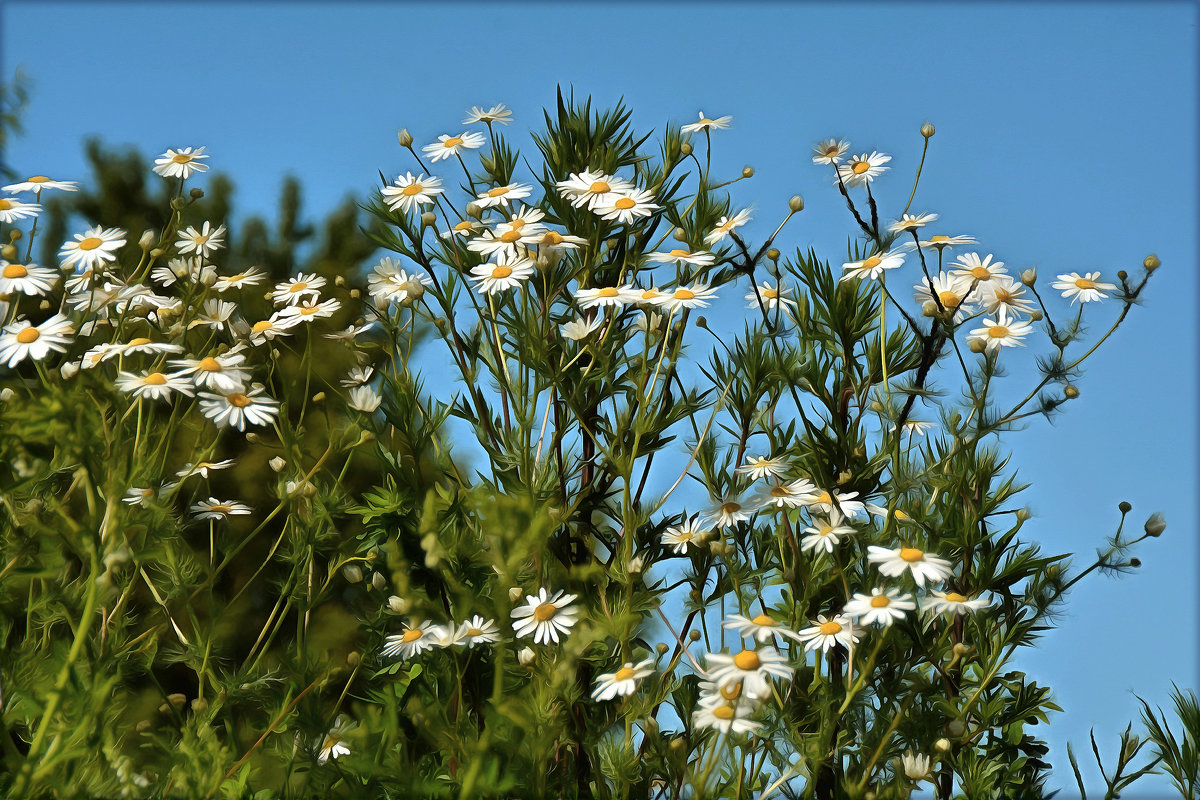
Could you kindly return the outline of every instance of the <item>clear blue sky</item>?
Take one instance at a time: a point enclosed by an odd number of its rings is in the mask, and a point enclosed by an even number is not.
[[[86,181],[81,142],[93,133],[152,155],[171,147],[206,145],[213,166],[236,179],[236,214],[272,212],[282,176],[301,176],[308,212],[316,215],[411,165],[394,142],[397,128],[409,127],[420,144],[459,130],[465,108],[504,102],[515,111],[515,143],[533,149],[524,132],[538,123],[559,82],[606,105],[624,96],[641,128],[708,115],[734,115],[734,128],[719,132],[714,163],[731,176],[748,163],[758,175],[733,187],[737,205],[754,204],[759,238],[796,192],[809,206],[782,241],[784,249],[813,245],[836,261],[853,229],[825,171],[811,165],[808,148],[821,137],[846,136],[857,151],[878,149],[893,154],[893,180],[876,183],[883,208],[902,209],[920,150],[919,125],[928,118],[938,126],[915,209],[939,212],[947,232],[969,233],[1016,271],[1035,264],[1043,275],[1074,271],[1136,272],[1145,254],[1156,251],[1164,264],[1139,307],[1079,382],[1082,394],[1053,425],[1039,419],[1007,440],[1036,516],[1024,530],[1054,552],[1077,551],[1084,560],[1114,527],[1118,501],[1131,501],[1135,530],[1152,510],[1166,513],[1168,532],[1141,550],[1142,570],[1117,581],[1099,577],[1076,589],[1059,628],[1018,665],[1054,689],[1064,711],[1049,729],[1057,785],[1074,795],[1064,748],[1068,738],[1086,755],[1087,729],[1095,724],[1105,756],[1111,760],[1118,730],[1139,714],[1131,689],[1165,706],[1171,682],[1197,687],[1196,177],[1196,7],[1187,3],[954,4],[619,3],[535,4],[153,4],[9,2],[3,6],[3,77],[20,65],[36,81],[24,137],[12,143],[6,159],[23,171]],[[1088,308],[1092,331],[1103,331],[1117,308]],[[1013,376],[1028,375],[1029,360],[1014,363]],[[1083,758],[1090,789],[1100,779]],[[1153,796],[1160,783],[1145,783],[1141,796]]]

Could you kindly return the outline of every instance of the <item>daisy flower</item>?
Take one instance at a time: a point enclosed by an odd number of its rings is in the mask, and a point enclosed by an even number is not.
[[[873,280],[878,278],[884,270],[897,268],[903,264],[904,256],[890,251],[882,254],[875,254],[863,260],[844,263],[843,268],[846,272],[840,280],[844,281],[853,278],[861,279],[865,277]]]
[[[870,155],[864,153],[852,158],[844,165],[838,165],[837,169],[841,180],[847,188],[862,184],[868,184],[890,168],[883,165],[891,160],[891,156],[872,151]]]
[[[216,267],[209,265],[205,265],[202,258],[196,257],[177,257],[169,260],[168,264],[152,269],[150,275],[151,280],[164,287],[168,287],[181,280],[189,280],[206,283],[210,282],[208,278],[215,282]]]
[[[742,521],[749,520],[752,510],[743,505],[741,501],[730,496],[726,496],[716,500],[712,506],[702,514],[706,520],[720,528],[730,527]]]
[[[700,308],[708,307],[708,301],[715,299],[716,290],[710,288],[705,284],[695,284],[689,287],[678,287],[660,301],[658,304],[672,313],[681,309]]]
[[[681,127],[681,133],[692,133],[712,129],[728,129],[732,120],[732,116],[724,116],[714,119],[706,117],[703,111],[700,111],[698,121],[693,123],[686,124]]]
[[[308,296],[315,301],[319,296],[319,289],[326,285],[326,279],[315,274],[301,274],[276,284],[270,296],[275,305],[297,305]]]
[[[560,326],[559,330],[561,337],[574,341],[579,341],[585,338],[600,328],[603,324],[604,318],[600,316],[595,316],[590,320],[586,320],[582,318],[577,318]]]
[[[313,320],[332,317],[341,307],[341,301],[331,298],[320,302],[314,302],[310,300],[306,300],[298,304],[284,307],[279,310],[280,316],[284,318],[293,317],[309,323]]]
[[[423,294],[425,286],[431,285],[431,279],[426,275],[417,273],[409,274],[401,268],[399,262],[385,256],[375,268],[368,280],[368,289],[373,298],[380,304],[395,302],[402,303],[412,296]]]
[[[475,615],[468,621],[463,622],[458,628],[455,638],[455,644],[473,648],[477,645],[494,643],[500,639],[499,631],[494,620],[486,619],[479,615]]]
[[[904,212],[900,220],[895,221],[889,225],[889,232],[897,234],[916,230],[938,219],[938,215],[934,213],[925,213],[917,215],[910,215]]]
[[[532,635],[535,643],[558,643],[560,632],[565,635],[578,619],[579,610],[570,606],[577,596],[558,591],[551,597],[545,588],[541,588],[538,595],[527,595],[526,604],[512,610],[511,615],[514,620],[513,627],[514,634],[519,637]]]
[[[390,635],[385,638],[385,645],[380,654],[386,657],[398,656],[403,660],[407,660],[436,646],[443,632],[441,626],[432,625],[431,620],[425,620],[415,627],[407,623],[402,633]]]
[[[824,615],[819,615],[812,626],[799,631],[800,640],[805,642],[805,651],[809,652],[819,648],[824,653],[837,644],[849,649],[860,640],[860,634],[855,631],[851,618],[842,613],[829,618]]]
[[[692,723],[696,729],[713,728],[724,734],[734,733],[753,733],[762,727],[762,723],[756,722],[739,715],[734,705],[726,704],[710,708],[701,708],[693,712]]]
[[[356,410],[366,414],[372,414],[378,409],[382,402],[382,396],[369,386],[358,386],[351,390],[347,401],[347,405]]]
[[[529,197],[532,191],[532,185],[518,183],[495,187],[478,194],[475,201],[482,209],[501,205],[507,206],[510,201]]]
[[[175,244],[180,254],[195,253],[200,256],[206,258],[212,253],[221,249],[224,245],[225,225],[221,224],[214,229],[209,221],[205,221],[200,229],[190,226],[181,234]]]
[[[585,206],[592,211],[599,205],[615,199],[634,188],[633,184],[623,179],[600,172],[593,173],[588,170],[578,173],[571,173],[570,178],[556,183],[556,188],[560,195],[571,202],[576,208]]]
[[[829,514],[839,510],[847,515],[853,516],[863,511],[864,507],[863,503],[852,499],[858,496],[857,492],[844,493],[835,491],[831,494],[828,490],[814,489],[814,500],[805,504],[809,509]]]
[[[62,276],[60,270],[31,264],[19,264],[0,261],[0,297],[14,292],[32,296],[41,296],[49,293]]]
[[[909,570],[918,586],[924,586],[926,580],[932,582],[939,582],[951,576],[951,563],[947,560],[927,553],[917,548],[905,547],[893,549],[873,545],[868,547],[868,560],[873,563],[878,563],[881,574],[890,577],[896,577]]]
[[[904,422],[903,431],[911,436],[924,436],[927,431],[936,427],[936,424],[931,422],[913,419],[909,419]],[[895,426],[890,430],[895,431]]]
[[[534,261],[527,256],[508,256],[498,252],[497,262],[482,264],[471,269],[471,280],[475,283],[476,291],[481,294],[492,294],[518,286],[532,276],[535,268]]]
[[[28,191],[39,193],[45,189],[50,189],[66,191],[77,191],[78,183],[74,181],[56,181],[44,176],[33,176],[25,181],[4,186],[3,191],[11,193],[18,193]]]
[[[772,311],[781,306],[794,308],[797,304],[795,300],[790,299],[791,289],[783,286],[782,281],[778,286],[774,287],[764,281],[757,292],[752,291],[745,296],[749,303],[748,308],[755,309],[760,308],[760,299],[763,306]]]
[[[208,170],[208,164],[201,163],[200,159],[205,159],[209,156],[204,154],[205,146],[194,149],[190,147],[183,148],[179,150],[169,149],[155,160],[154,173],[166,178],[178,177],[184,180],[190,177],[193,172],[203,172]]]
[[[1060,274],[1057,281],[1052,284],[1052,288],[1062,290],[1062,297],[1071,299],[1073,304],[1076,299],[1081,303],[1104,300],[1107,296],[1102,292],[1114,290],[1117,288],[1114,284],[1099,282],[1101,272],[1089,272],[1083,277],[1074,272],[1069,274]]]
[[[351,752],[345,741],[346,734],[355,727],[355,723],[348,723],[344,717],[339,715],[334,726],[321,740],[318,747],[317,762],[323,764],[332,759],[336,759],[342,755],[346,755]]]
[[[122,499],[123,502],[132,506],[138,506],[145,507],[148,502],[156,496],[156,491],[151,488],[131,487],[126,493]]]
[[[188,325],[189,329],[199,326],[207,326],[217,330],[222,330],[239,308],[236,303],[211,298],[205,301],[202,311]]]
[[[666,263],[687,264],[695,266],[709,266],[714,263],[716,257],[713,253],[706,251],[692,251],[685,249],[673,249],[666,253],[654,252],[646,255],[647,261],[658,263]]]
[[[634,287],[625,285],[617,287],[606,287],[587,289],[579,289],[574,293],[574,297],[582,310],[597,307],[618,307],[630,303],[636,302],[642,293]]]
[[[905,753],[901,759],[901,765],[905,774],[909,779],[920,782],[929,778],[932,771],[932,762],[930,756],[914,754],[910,751]]]
[[[121,354],[123,350],[123,345],[116,343],[100,343],[87,350],[83,355],[80,361],[81,368],[86,369],[90,369]]]
[[[787,508],[795,508],[806,505],[815,498],[816,486],[806,479],[800,479],[792,482],[778,484],[764,489],[756,498],[758,508],[768,508],[773,506],[778,509]]]
[[[787,664],[787,659],[772,646],[753,649],[744,649],[736,654],[710,653],[706,655],[707,677],[719,686],[727,686],[732,683],[741,682],[746,692],[754,696],[761,696],[770,691],[770,680],[773,675],[790,681],[795,670]]]
[[[117,377],[116,384],[118,389],[127,393],[131,393],[137,398],[148,398],[158,400],[170,400],[172,392],[176,391],[189,396],[193,394],[192,382],[180,373],[167,374],[157,371],[142,375],[121,371]]]
[[[830,138],[817,143],[813,148],[813,156],[812,160],[814,164],[837,165],[840,161],[840,157],[848,151],[850,145],[849,141]]]
[[[753,638],[760,643],[768,642],[773,636],[784,636],[794,639],[798,639],[799,634],[780,624],[768,614],[764,613],[751,618],[739,615],[730,615],[723,624],[723,628],[736,631],[741,636],[745,638]]]
[[[389,209],[393,211],[401,210],[405,212],[410,212],[418,205],[428,205],[434,203],[434,197],[443,192],[441,179],[431,176],[427,178],[423,173],[416,178],[409,171],[404,175],[398,176],[393,185],[386,186],[380,191]]]
[[[813,520],[813,525],[804,529],[801,544],[801,551],[818,550],[824,550],[828,555],[832,553],[841,536],[853,535],[856,531],[853,527],[843,524],[845,520],[835,508],[830,511],[827,518],[817,518]]]
[[[992,255],[989,254],[981,259],[978,253],[973,252],[963,254],[957,257],[956,262],[951,266],[954,275],[958,276],[967,281],[978,281],[981,286],[989,284],[996,280],[1007,276],[1007,272],[1003,269],[1004,263],[997,261],[992,263]]]
[[[462,124],[473,124],[481,122],[489,123],[494,122],[505,125],[508,125],[511,120],[512,112],[503,104],[497,104],[485,110],[478,106],[472,106]]]
[[[243,367],[246,357],[240,353],[231,351],[223,355],[209,356],[198,359],[176,359],[169,362],[172,367],[179,370],[179,375],[190,375],[195,386],[202,389],[208,389],[218,392],[235,392],[243,388],[251,373]]]
[[[260,426],[271,426],[280,410],[280,403],[264,394],[264,388],[256,383],[246,392],[241,391],[226,393],[200,392],[199,401],[201,413],[218,427],[232,426],[243,432],[247,423]]]
[[[751,479],[772,478],[781,476],[791,468],[790,464],[784,457],[771,457],[749,456],[744,464],[735,469],[736,474],[748,475]]]
[[[592,210],[604,220],[613,221],[628,225],[634,222],[638,218],[647,217],[660,206],[652,202],[655,196],[648,191],[632,189],[626,194],[613,195],[603,202],[596,204]]]
[[[266,276],[264,272],[257,267],[251,267],[246,270],[235,275],[218,277],[213,284],[213,289],[222,293],[231,289],[249,286],[256,286],[262,283]]]
[[[596,679],[592,697],[596,701],[607,701],[619,696],[629,696],[636,690],[638,681],[654,674],[654,659],[650,658],[635,665],[628,661],[619,669],[613,673],[599,675]]]
[[[260,345],[278,337],[291,335],[290,329],[301,323],[302,319],[297,316],[284,317],[277,313],[265,320],[258,321],[249,327],[248,337],[251,344]]]
[[[1025,286],[1012,278],[1004,276],[999,276],[994,280],[982,285],[982,290],[979,300],[982,306],[990,313],[996,314],[1002,309],[1006,309],[1012,312],[1028,314],[1034,310],[1034,304],[1029,300],[1023,297],[1025,293]]]
[[[722,216],[715,228],[704,237],[704,243],[711,247],[723,241],[735,229],[742,226],[752,219],[748,209],[739,210],[733,217]]]
[[[356,367],[345,374],[346,376],[337,382],[348,389],[352,389],[356,386],[361,386],[370,382],[372,377],[375,373],[375,367]]]
[[[991,602],[980,597],[971,598],[956,592],[943,592],[934,590],[928,596],[921,601],[921,610],[937,614],[948,612],[957,615],[962,615],[988,606]]]
[[[456,236],[470,237],[479,232],[482,226],[478,221],[470,219],[463,219],[457,223],[449,230],[445,231],[440,234],[443,239],[451,239]]]
[[[914,285],[914,299],[920,305],[930,301],[945,311],[952,313],[952,318],[955,323],[960,322],[974,311],[972,304],[966,301],[967,295],[974,292],[970,278],[965,280],[960,276],[943,273]]]
[[[932,247],[937,249],[939,253],[945,249],[955,246],[970,244],[976,244],[977,240],[973,237],[968,235],[959,235],[955,236],[941,235],[935,235],[926,240],[918,240],[918,246],[923,247]],[[912,242],[906,242],[904,246],[907,248],[913,248]]]
[[[1023,346],[1021,339],[1028,335],[1032,330],[1031,324],[1026,321],[1010,319],[1007,307],[1002,307],[994,319],[983,319],[981,327],[972,330],[968,340],[977,340],[983,343],[987,352],[995,351],[1003,347]]]
[[[668,296],[668,294],[658,290],[655,286],[647,289],[638,289],[639,294],[636,303],[642,306],[649,306],[655,308],[660,307]]]
[[[556,231],[550,230],[546,230],[541,237],[532,243],[540,248],[550,251],[561,250],[572,250],[576,249],[581,245],[586,244],[587,240],[581,237],[568,234],[561,234]]]
[[[225,459],[217,462],[203,461],[194,463],[189,462],[175,474],[182,481],[192,476],[199,475],[205,479],[209,479],[209,471],[215,471],[227,469],[235,464],[234,459]]]
[[[456,136],[444,134],[438,136],[438,142],[422,147],[422,152],[428,156],[433,163],[459,154],[462,149],[479,149],[486,143],[486,136],[476,132],[463,132]]]
[[[74,234],[74,241],[66,242],[59,251],[62,269],[78,266],[81,270],[97,269],[108,263],[116,261],[116,250],[125,244],[125,232],[118,228],[105,229],[100,226],[95,226],[80,234]]]
[[[36,217],[42,209],[41,204],[31,203],[26,203],[8,198],[0,198],[0,222],[11,223],[23,219]]]
[[[6,363],[10,368],[27,358],[38,361],[42,360],[51,352],[65,352],[75,330],[67,318],[57,313],[38,325],[34,325],[26,319],[19,319],[9,325],[5,326],[0,334],[0,363]]]
[[[230,500],[221,501],[214,496],[205,501],[194,503],[189,510],[194,514],[197,520],[225,520],[234,515],[248,515],[252,513],[252,508],[243,503]]]
[[[662,535],[662,542],[665,546],[672,547],[675,554],[686,554],[689,547],[698,548],[711,532],[708,528],[703,528],[695,517],[688,517],[680,525],[669,527]]]
[[[883,627],[889,626],[897,620],[903,619],[906,611],[915,610],[916,605],[910,594],[900,594],[900,590],[895,588],[886,590],[874,588],[870,595],[855,593],[853,597],[844,607],[843,614],[850,617],[863,625],[876,624]]]

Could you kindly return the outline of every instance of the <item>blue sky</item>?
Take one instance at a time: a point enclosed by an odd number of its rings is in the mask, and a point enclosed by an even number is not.
[[[22,66],[35,83],[24,136],[12,143],[5,159],[22,171],[86,180],[81,144],[89,134],[154,155],[170,147],[206,145],[213,165],[237,182],[236,213],[271,212],[284,174],[302,177],[307,212],[319,216],[350,194],[372,190],[379,170],[390,176],[413,167],[395,142],[396,129],[408,126],[420,144],[457,131],[466,107],[504,102],[516,112],[510,135],[523,148],[560,82],[604,105],[625,97],[640,128],[728,113],[735,123],[715,141],[714,165],[731,177],[748,163],[758,174],[733,186],[735,204],[755,206],[752,238],[769,234],[791,194],[804,194],[808,208],[785,230],[782,249],[813,246],[836,261],[854,229],[825,171],[810,164],[809,146],[827,135],[849,138],[856,152],[880,150],[893,155],[891,179],[876,183],[884,216],[895,217],[906,201],[921,144],[918,128],[927,118],[938,126],[914,210],[938,212],[947,232],[969,233],[1016,272],[1033,265],[1042,273],[1137,270],[1145,254],[1156,251],[1164,265],[1123,328],[1090,362],[1076,399],[1052,425],[1040,418],[1006,440],[1036,516],[1024,530],[1054,552],[1077,551],[1082,563],[1114,528],[1119,500],[1132,502],[1134,530],[1152,510],[1166,513],[1167,534],[1141,549],[1142,570],[1117,581],[1098,576],[1075,589],[1058,629],[1017,665],[1053,688],[1064,711],[1048,730],[1057,783],[1072,794],[1064,741],[1086,754],[1087,729],[1095,724],[1105,756],[1111,759],[1118,731],[1139,714],[1131,689],[1166,707],[1171,683],[1197,686],[1196,265],[1196,7],[1188,3],[935,4],[636,3],[534,4],[142,4],[9,2],[3,6],[3,76]],[[1101,333],[1117,311],[1114,304],[1088,309],[1092,332]],[[1029,358],[1014,361],[1013,380],[1032,377]],[[710,315],[740,313],[731,301]],[[1166,784],[1146,782],[1143,797]],[[1100,778],[1084,766],[1090,789]]]

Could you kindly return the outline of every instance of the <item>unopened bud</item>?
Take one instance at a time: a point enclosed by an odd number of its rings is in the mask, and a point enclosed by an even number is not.
[[[835,482],[840,486],[844,485],[852,480],[852,473],[849,471],[840,471]]]
[[[377,591],[382,591],[387,586],[386,580],[380,572],[373,572],[371,579],[371,584]]]
[[[704,329],[708,329],[708,324],[706,316],[700,315],[697,319],[696,324],[698,328]]]
[[[535,662],[535,653],[530,647],[523,647],[518,653],[518,658],[519,662],[522,666],[529,667]]]
[[[7,244],[0,248],[0,258],[11,261],[16,259],[18,255],[16,247],[11,244]]]
[[[1030,320],[1034,322],[1040,321],[1045,317],[1042,311],[1038,309],[1035,309],[1030,312]]]
[[[1037,275],[1036,268],[1031,268],[1024,270],[1021,274],[1021,282],[1027,286],[1033,286],[1036,281]]]
[[[953,654],[960,657],[960,658],[969,656],[975,652],[975,647],[962,643],[956,643],[953,647]]]
[[[1123,281],[1127,279],[1128,275],[1127,271],[1123,270],[1118,270],[1117,275],[1118,279]]]
[[[148,250],[153,247],[156,237],[155,232],[147,230],[141,236],[139,240],[139,245],[141,249]]]
[[[429,227],[434,225],[436,221],[436,215],[432,212],[423,212],[420,218],[421,225],[424,227]]]
[[[669,749],[677,754],[685,750],[686,748],[686,743],[682,738],[676,737],[671,740],[669,744]]]
[[[197,187],[193,187],[189,192],[190,197],[194,200],[200,200],[204,195],[204,191]]]
[[[152,259],[157,259],[164,255],[165,251],[160,248],[154,248],[149,251],[149,254]]]
[[[969,350],[973,353],[981,353],[985,351],[986,347],[986,343],[980,339],[971,339],[968,344]]]
[[[1144,259],[1143,264],[1144,268],[1148,271],[1153,271],[1161,266],[1161,262],[1155,254],[1151,254]]]
[[[322,403],[325,399],[325,392],[318,392],[311,398],[313,403]]]
[[[644,559],[640,556],[636,556],[630,559],[627,569],[627,572],[632,575],[640,574],[644,568]]]
[[[681,228],[675,228],[672,235],[674,239],[681,242],[685,242],[687,239],[687,235],[685,230]]]
[[[11,387],[6,387],[0,391],[0,401],[6,402],[12,399],[15,395],[15,391]]]
[[[1147,519],[1144,528],[1145,532],[1148,536],[1157,537],[1161,535],[1166,527],[1165,518],[1161,512],[1156,512]]]
[[[356,288],[350,290],[349,294],[351,298],[356,300],[361,297],[361,290]]]
[[[141,720],[136,724],[135,728],[136,732],[140,733],[144,733],[148,731],[152,728],[152,724],[150,720]]]
[[[935,133],[935,127],[930,121],[925,121],[920,128],[921,135],[926,139],[931,138]]]
[[[266,463],[270,467],[272,472],[278,472],[287,466],[287,462],[278,456],[276,456]]]
[[[23,236],[22,232],[18,229],[12,229],[9,234],[10,242],[15,242],[20,240]]]
[[[186,200],[180,197],[176,197],[171,200],[170,205],[173,210],[178,211],[184,209],[186,205]]]
[[[254,431],[250,431],[245,434],[246,440],[251,443],[258,443],[261,441],[261,437]]]
[[[1127,514],[1132,510],[1132,506],[1129,502],[1125,501],[1121,501],[1118,506],[1119,510],[1122,514]]]
[[[357,651],[352,651],[347,654],[346,661],[347,664],[352,667],[356,667],[361,661],[361,654]]]
[[[752,177],[755,173],[754,169],[749,166],[743,167],[742,174],[742,178],[748,178]]]
[[[922,308],[922,315],[926,317],[934,317],[938,312],[938,308],[937,303],[932,300],[928,300],[923,303]]]
[[[697,630],[693,630],[689,632],[689,639],[693,642],[699,641],[702,637],[701,631]]]
[[[483,209],[477,202],[469,202],[465,208],[465,213],[469,216],[476,218],[482,217]]]
[[[335,285],[340,288],[345,287],[346,283],[344,276],[340,275],[337,275],[334,281]]]
[[[389,610],[390,610],[396,613],[404,613],[408,610],[409,602],[405,599],[394,595],[389,597],[387,603]]]
[[[186,696],[181,693],[172,693],[167,696],[167,700],[176,708],[182,708],[186,702]]]
[[[691,155],[693,151],[693,148],[691,144],[687,142],[681,143],[680,149],[681,153],[685,156]]]
[[[194,713],[201,714],[208,710],[208,702],[202,698],[197,698],[191,702],[191,709]]]
[[[776,261],[780,258],[781,254],[779,250],[775,248],[770,248],[766,254],[768,259],[772,261]]]
[[[60,368],[60,374],[65,379],[69,379],[79,372],[80,366],[79,362],[67,361]]]
[[[1068,384],[1064,389],[1064,396],[1069,399],[1074,399],[1078,397],[1080,393],[1078,388],[1072,384]]]
[[[668,652],[670,648],[668,644],[661,642],[656,645],[656,652],[660,655],[664,655]]]
[[[403,128],[398,131],[397,136],[398,143],[403,147],[410,147],[413,142],[413,137],[406,128]]]
[[[951,748],[951,744],[949,740],[945,738],[939,738],[934,744],[934,749],[942,754],[948,752]]]
[[[519,601],[523,594],[523,590],[519,587],[511,587],[508,592],[509,599],[511,603],[515,603]]]
[[[804,210],[804,199],[799,195],[792,196],[788,202],[788,206],[791,212],[795,213]]]
[[[1141,566],[1141,560],[1135,557],[1130,559],[1129,565],[1132,567],[1137,568]]]
[[[947,725],[947,732],[952,736],[957,738],[965,733],[966,729],[965,723],[959,719],[953,719]]]
[[[356,564],[347,564],[342,571],[343,575],[349,583],[355,584],[361,582],[363,578],[362,569]]]
[[[1027,506],[1016,510],[1015,515],[1018,521],[1024,522],[1031,518],[1032,514],[1031,510]]]

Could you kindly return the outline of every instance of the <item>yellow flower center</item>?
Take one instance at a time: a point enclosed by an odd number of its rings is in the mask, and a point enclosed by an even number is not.
[[[1004,326],[996,325],[988,328],[988,336],[992,338],[1003,338],[1009,335],[1009,329]]]
[[[252,332],[259,333],[272,329],[274,326],[273,322],[269,320],[262,320],[252,324]]]
[[[226,397],[228,403],[233,406],[239,408],[243,408],[251,404],[251,399],[244,394],[235,392],[230,394]]]
[[[834,635],[842,631],[843,627],[841,624],[835,621],[829,621],[819,626],[820,633],[826,635]]]
[[[938,297],[943,307],[952,309],[957,307],[961,303],[961,299],[955,292],[949,291],[939,292]]]
[[[819,493],[814,501],[815,504],[832,504],[832,499],[828,491],[823,490]]]
[[[871,598],[870,605],[874,608],[884,608],[890,605],[890,599],[884,595],[876,595]]]
[[[695,536],[693,533],[686,531],[681,531],[677,533],[677,540],[680,542],[690,542],[694,540]]]
[[[720,510],[727,514],[735,513],[741,510],[741,505],[735,502],[727,502],[721,505]]]
[[[308,283],[303,281],[299,281],[288,287],[287,291],[291,293],[297,293],[302,292],[308,289]]]
[[[1004,303],[1008,303],[1014,299],[1012,294],[1004,288],[996,288],[994,291],[994,295],[997,301]]]
[[[597,296],[601,298],[608,298],[617,297],[619,293],[618,289],[614,287],[605,287],[597,290]]]
[[[862,262],[861,267],[864,269],[873,269],[883,262],[879,256],[872,256]]]
[[[714,124],[715,121],[709,118],[705,117],[701,117],[696,124],[704,126]]]
[[[979,280],[989,280],[992,276],[989,270],[985,267],[980,266],[972,269],[971,273],[973,277]]]
[[[415,182],[406,186],[402,190],[402,194],[411,197],[420,194],[423,190],[423,186],[419,183]]]
[[[772,488],[770,494],[774,497],[786,497],[791,496],[791,492],[784,486],[777,486]]]
[[[0,198],[0,210],[10,210],[13,206],[12,202],[6,199]]]
[[[714,717],[724,720],[731,720],[734,716],[734,709],[730,706],[724,705],[713,709],[712,713]]]
[[[143,383],[146,385],[150,385],[159,386],[167,384],[167,378],[160,372],[155,372],[145,376]]]
[[[420,629],[412,629],[404,632],[401,640],[405,643],[410,643],[420,639],[423,635],[423,631]]]
[[[37,340],[41,335],[39,330],[34,327],[30,327],[24,329],[17,333],[16,338],[17,341],[22,344],[29,344]]]
[[[779,296],[779,292],[777,290],[770,288],[766,288],[761,290],[762,296],[767,299],[775,299]]]
[[[34,183],[42,183],[49,182],[51,179],[45,176],[34,176],[29,178],[27,182]]]
[[[956,603],[962,603],[967,601],[967,597],[955,592],[949,592],[945,594],[945,600]]]
[[[743,650],[734,657],[733,662],[735,666],[744,671],[750,671],[757,670],[761,665],[761,660],[758,654],[755,650]]]
[[[519,230],[513,229],[501,234],[498,238],[501,242],[508,243],[514,243],[520,240],[521,234]]]
[[[741,680],[722,686],[719,691],[722,697],[726,700],[731,701],[736,699],[740,696],[742,689],[742,682]]]
[[[912,563],[924,560],[924,552],[915,548],[902,548],[899,553],[900,558],[907,562]]]
[[[211,512],[218,513],[227,514],[231,511],[231,507],[229,505],[219,504],[217,505],[210,506],[208,510]]]
[[[614,676],[615,681],[626,681],[632,679],[636,674],[634,669],[627,667],[623,667],[617,671]]]
[[[851,168],[853,173],[857,175],[861,175],[869,170],[871,166],[868,161],[858,161],[853,164]]]
[[[1090,279],[1080,278],[1073,283],[1080,289],[1096,289],[1096,283]]]
[[[173,156],[172,160],[174,163],[181,164],[188,163],[192,161],[193,157],[187,154],[180,153]]]
[[[676,290],[673,294],[674,299],[681,300],[691,300],[695,298],[695,293],[690,290],[681,288]]]
[[[482,635],[483,633],[482,629],[476,627],[472,627],[466,631],[466,635],[470,637],[476,637]]]
[[[203,245],[207,243],[210,237],[205,235],[197,235],[194,239],[195,244],[199,245]]]
[[[470,221],[464,220],[454,226],[454,231],[458,232],[469,231],[473,229],[473,223]]]
[[[525,219],[518,217],[514,217],[508,224],[511,229],[516,230],[520,230],[527,225],[527,221]]]
[[[26,277],[28,274],[28,270],[24,265],[16,264],[8,264],[3,270],[3,277],[13,279]]]
[[[533,613],[534,619],[539,622],[544,622],[548,621],[554,617],[558,610],[554,604],[546,602],[541,604],[536,607]]]
[[[461,145],[463,143],[463,139],[460,137],[449,137],[442,142],[442,147],[449,148]]]
[[[765,614],[760,614],[751,620],[755,625],[764,626],[774,626],[775,622],[771,617]]]
[[[679,258],[682,257],[687,257],[691,255],[691,251],[680,249],[673,249],[668,253],[673,257]]]
[[[833,526],[829,525],[824,525],[818,532],[818,536],[824,537],[833,534]]]
[[[601,194],[611,192],[611,187],[607,182],[601,181],[596,181],[590,185],[587,191],[591,193]]]
[[[219,372],[223,369],[220,363],[213,357],[205,357],[198,362],[197,367],[198,369],[209,372]]]
[[[660,296],[660,293],[654,290],[647,290],[642,292],[640,296],[642,300],[652,300]]]
[[[301,308],[299,313],[306,316],[314,314],[319,312],[323,309],[320,305],[312,305],[310,306],[305,306]]]
[[[614,204],[615,208],[625,210],[632,208],[636,206],[636,201],[630,198],[622,197],[617,200]]]
[[[933,243],[945,243],[949,241],[950,237],[946,235],[935,235],[930,237],[929,241]]]
[[[92,250],[98,247],[103,243],[102,239],[95,237],[88,237],[79,242],[78,249],[88,251]]]
[[[909,515],[908,515],[900,509],[895,509],[893,513],[899,519],[905,520],[910,519]]]
[[[494,279],[501,279],[506,278],[512,275],[513,270],[506,266],[497,266],[492,270],[491,277]]]
[[[553,245],[561,244],[564,240],[563,236],[555,231],[548,231],[544,236],[541,242],[542,244]]]
[[[143,337],[139,337],[130,341],[128,344],[129,347],[135,347],[140,346],[151,343],[150,339]]]
[[[502,187],[498,187],[488,190],[487,196],[493,198],[502,196],[509,192],[509,186],[504,186]]]

